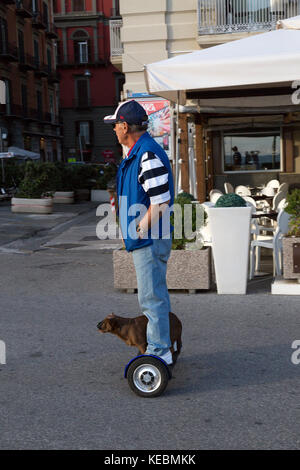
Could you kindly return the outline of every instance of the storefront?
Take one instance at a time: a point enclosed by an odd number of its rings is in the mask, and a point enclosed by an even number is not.
[[[294,99],[299,88],[300,66],[300,19],[290,29],[278,30],[217,46],[152,64],[146,66],[145,74],[148,90],[173,102],[175,113],[177,110],[177,123],[176,180],[177,188],[187,191],[191,189],[190,173],[195,171],[197,183],[197,198],[202,201],[206,199],[211,189],[216,188],[224,191],[224,182],[228,181],[234,185],[243,184],[255,186],[265,183],[274,178],[294,184],[300,180],[299,144],[300,136],[300,102]],[[189,134],[192,123],[194,127],[194,170],[190,155]]]

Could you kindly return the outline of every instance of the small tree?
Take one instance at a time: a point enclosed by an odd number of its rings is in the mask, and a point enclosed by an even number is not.
[[[289,235],[292,236],[300,237],[300,189],[294,189],[287,197],[287,206],[285,207],[285,211],[289,214],[291,215],[289,224],[290,228]]]

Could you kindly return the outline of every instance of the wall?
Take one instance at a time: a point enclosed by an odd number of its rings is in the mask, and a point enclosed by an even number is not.
[[[197,42],[197,0],[153,0],[150,2],[142,2],[139,0],[120,0],[120,10],[123,21],[121,36],[124,48],[124,53],[122,58],[123,70],[126,77],[126,81],[124,87],[124,91],[130,91],[134,93],[139,93],[146,92],[146,87],[144,79],[143,68],[144,64],[150,63],[166,59],[182,52],[186,52],[199,49]]]

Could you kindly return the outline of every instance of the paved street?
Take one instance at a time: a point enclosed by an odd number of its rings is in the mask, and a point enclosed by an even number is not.
[[[118,247],[119,241],[108,242],[95,239],[96,205],[89,204],[57,209],[59,213],[47,219],[25,215],[12,218],[7,205],[0,206],[1,239],[0,244],[0,340],[5,341],[7,350],[7,365],[0,365],[0,449],[222,449],[300,449],[299,425],[300,407],[298,396],[300,381],[300,367],[291,363],[292,342],[300,337],[298,297],[270,296],[270,277],[253,281],[246,296],[219,296],[214,292],[192,294],[171,293],[172,309],[183,322],[183,349],[165,394],[157,399],[142,399],[133,394],[123,376],[124,365],[137,353],[114,336],[100,334],[95,325],[111,311],[128,317],[138,314],[137,296],[115,291],[113,287],[112,249]]]

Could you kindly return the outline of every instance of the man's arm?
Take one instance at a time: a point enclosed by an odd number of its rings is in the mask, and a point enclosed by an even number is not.
[[[143,155],[141,162],[141,166],[139,176],[139,182],[142,184],[143,188],[150,198],[150,205],[147,212],[139,224],[141,231],[139,235],[141,239],[146,232],[158,222],[167,208],[170,201],[170,197],[168,175],[168,170],[157,156],[151,152],[148,152]]]
[[[139,238],[143,238],[143,234],[147,233],[149,229],[155,225],[159,220],[162,216],[165,211],[168,207],[170,200],[161,204],[151,204],[149,207],[147,212],[143,218],[140,222],[138,227],[142,230],[141,231],[139,235]]]

